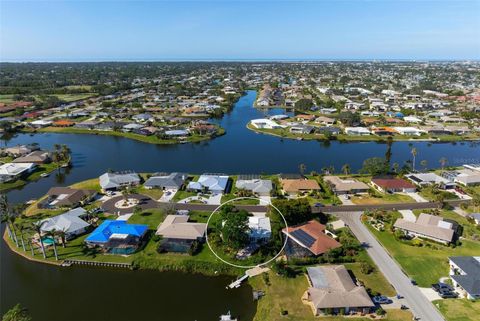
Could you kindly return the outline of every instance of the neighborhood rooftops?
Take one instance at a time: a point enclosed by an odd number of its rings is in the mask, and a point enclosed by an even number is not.
[[[326,235],[325,232],[325,226],[317,221],[315,220],[308,221],[310,222],[286,228],[281,231],[287,236],[301,246],[307,249],[315,255],[320,255],[326,252],[331,249],[340,247],[342,245],[340,243]]]
[[[41,229],[43,232],[52,231],[63,231],[68,234],[76,234],[80,232],[85,230],[90,224],[80,218],[86,214],[86,210],[82,208],[76,208],[69,211],[59,215],[42,220],[42,224]]]
[[[296,193],[300,191],[319,190],[320,190],[320,186],[316,180],[308,179],[282,179],[281,182],[283,190],[288,193]]]
[[[343,265],[334,265],[330,266],[323,266],[307,267],[307,275],[312,286],[307,290],[308,298],[312,303],[316,310],[330,308],[340,308],[369,307],[373,307],[374,305],[364,287],[355,284],[347,270]]]
[[[323,180],[332,185],[334,192],[342,194],[343,193],[354,192],[352,193],[365,192],[369,190],[368,185],[364,183],[354,179],[348,178],[350,179],[342,179],[337,176],[325,176]]]
[[[81,189],[75,189],[68,187],[52,187],[47,193],[47,195],[55,197],[55,199],[49,203],[49,205],[58,207],[67,206],[71,206],[79,203],[85,199],[97,193],[93,190]]]
[[[207,225],[203,223],[188,222],[188,215],[167,215],[164,221],[159,225],[157,229],[156,234],[164,237],[165,238],[193,240],[205,237],[204,236],[206,231]]]
[[[443,243],[447,243],[451,242],[454,236],[454,232],[452,223],[444,221],[442,217],[432,215],[423,213],[421,213],[416,222],[412,222],[404,219],[399,219],[394,223],[394,227],[422,237],[430,238]]]
[[[270,195],[270,193],[273,187],[272,184],[271,180],[257,179],[237,179],[235,186],[239,189],[249,190],[250,191],[259,195]]]
[[[169,174],[163,174],[155,175],[151,177],[145,182],[144,186],[147,188],[152,188],[156,187],[158,188],[173,189],[177,189],[181,188],[189,174],[183,173],[174,172]]]
[[[99,177],[100,185],[103,190],[112,189],[116,189],[125,186],[136,185],[140,183],[140,178],[138,174],[134,172],[122,172],[112,173],[108,172],[103,174]]]
[[[224,192],[227,187],[228,183],[229,176],[221,174],[202,174],[199,178],[197,182],[190,182],[187,187],[187,189],[194,190],[202,190],[206,189],[212,192]]]
[[[454,264],[458,269],[454,269],[454,273],[450,276],[454,282],[461,286],[467,293],[469,297],[474,298],[480,297],[480,256],[475,257],[471,256],[458,256],[449,258],[450,262]]]
[[[129,224],[125,221],[119,220],[105,220],[102,224],[93,231],[85,240],[86,243],[100,244],[108,242],[111,237],[119,237],[128,236],[141,237],[145,234],[148,229],[148,225],[133,224]]]

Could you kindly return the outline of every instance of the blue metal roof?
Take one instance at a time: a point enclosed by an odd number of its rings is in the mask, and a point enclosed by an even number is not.
[[[147,225],[133,224],[129,224],[125,221],[110,220],[106,220],[89,235],[85,240],[87,242],[99,243],[103,243],[107,242],[112,234],[126,234],[135,236],[140,237],[147,231],[148,227]]]

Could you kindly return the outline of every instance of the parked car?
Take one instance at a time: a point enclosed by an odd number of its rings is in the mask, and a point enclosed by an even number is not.
[[[393,301],[385,296],[376,296],[374,297],[373,298],[373,302],[376,304],[389,304]]]
[[[405,297],[400,294],[397,294],[396,297],[398,299],[402,299]]]
[[[417,285],[417,282],[413,279],[411,279],[411,284],[413,285]]]
[[[407,306],[402,304],[401,307],[402,310],[406,310],[409,309]]]
[[[450,291],[446,291],[444,292],[439,292],[439,296],[442,298],[457,298],[458,296],[458,294],[454,292]]]
[[[315,207],[319,208],[317,207],[323,207],[325,206],[321,203],[315,203],[314,206]]]
[[[454,290],[453,287],[447,284],[443,283],[435,283],[437,284],[432,284],[432,289],[436,291],[437,292],[444,291],[452,291]]]

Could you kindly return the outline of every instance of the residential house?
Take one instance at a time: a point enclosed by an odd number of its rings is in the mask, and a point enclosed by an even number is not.
[[[156,235],[162,236],[162,240],[159,249],[160,251],[175,252],[179,252],[184,253],[189,251],[194,242],[204,242],[207,226],[205,223],[189,222],[189,215],[167,215],[164,221],[157,227]]]
[[[346,135],[351,135],[366,136],[371,134],[371,133],[367,128],[363,127],[346,127],[344,130]]]
[[[332,249],[338,248],[342,245],[326,233],[328,233],[324,225],[315,220],[312,220],[305,223],[283,229],[282,232],[288,238],[285,250],[287,257],[305,257],[322,255]]]
[[[449,262],[450,270],[449,274],[455,289],[468,299],[472,300],[476,300],[480,298],[480,256],[457,256],[455,257],[449,257]]]
[[[65,236],[67,240],[72,239],[77,236],[83,234],[87,231],[90,226],[90,224],[84,220],[87,215],[87,211],[84,209],[79,207],[71,210],[62,214],[45,219],[40,222],[41,226],[41,230],[43,233],[55,231],[60,231],[65,232]]]
[[[310,286],[302,297],[302,301],[310,306],[315,316],[345,313],[347,315],[358,313],[363,314],[369,313],[375,306],[364,287],[356,285],[345,266],[341,265],[328,265],[322,266],[307,267],[307,276]]]
[[[374,187],[378,190],[385,193],[395,193],[397,192],[412,193],[416,191],[416,186],[403,179],[399,178],[384,177],[386,178],[373,178],[371,182]]]
[[[250,121],[250,122],[252,126],[258,129],[280,129],[284,127],[284,126],[281,125],[270,119],[254,119]]]
[[[200,192],[205,191],[211,192],[215,194],[223,193],[227,190],[229,180],[229,176],[222,174],[202,174],[196,182],[191,182],[187,185],[187,189]]]
[[[321,189],[317,181],[312,179],[281,179],[280,182],[281,183],[283,192],[290,195],[305,192],[317,191],[321,190]]]
[[[455,183],[447,178],[440,176],[434,173],[412,173],[404,176],[415,184],[419,186],[426,186],[435,184],[441,188],[446,189],[451,189],[455,188]]]
[[[17,158],[12,161],[14,163],[29,163],[42,164],[49,163],[51,160],[50,154],[48,151],[38,150],[37,151],[33,151],[27,155],[23,156]]]
[[[1,165],[0,166],[0,182],[6,182],[14,180],[24,175],[28,174],[32,172],[36,169],[37,165],[33,163],[6,163]]]
[[[136,251],[143,241],[147,233],[148,227],[147,225],[135,224],[129,224],[125,221],[121,220],[106,220],[98,227],[85,239],[85,243],[89,246],[99,246],[106,252],[113,254],[123,254],[121,255],[131,254]]]
[[[156,174],[149,178],[147,180],[144,184],[144,187],[147,189],[157,188],[165,190],[168,189],[177,190],[181,189],[185,181],[188,177],[187,173],[173,172],[169,174],[165,173]]]
[[[290,127],[289,131],[292,133],[297,134],[311,134],[314,130],[314,128],[315,127],[306,125],[298,124],[299,125],[294,125]]]
[[[343,178],[343,179],[338,176],[326,176],[322,178],[331,188],[333,192],[337,195],[348,194],[352,194],[367,193],[369,189],[370,189],[368,185],[355,179],[351,178]]]
[[[103,191],[112,190],[117,190],[125,187],[129,187],[139,185],[141,180],[138,174],[134,172],[127,171],[125,172],[109,172],[102,174],[99,178],[99,182],[101,187]]]
[[[320,116],[315,119],[315,123],[322,124],[320,125],[330,126],[334,124],[336,120],[333,118],[322,116]]]
[[[434,216],[429,214],[421,213],[415,222],[410,221],[402,218],[397,220],[394,224],[394,228],[404,231],[407,235],[430,239],[443,244],[448,244],[454,241],[457,223],[452,221],[448,221],[439,216]]]
[[[249,216],[248,219],[249,219],[248,224],[249,230],[248,234],[251,242],[259,243],[267,241],[270,239],[272,233],[271,228],[270,219],[265,216]]]
[[[235,184],[236,188],[250,191],[254,194],[260,196],[269,196],[273,188],[273,185],[271,180],[256,178],[252,178],[240,175],[237,180]]]
[[[68,207],[72,208],[84,204],[93,198],[98,193],[94,190],[82,189],[76,189],[68,187],[52,187],[47,193],[47,199],[39,203],[39,208],[61,208]]]

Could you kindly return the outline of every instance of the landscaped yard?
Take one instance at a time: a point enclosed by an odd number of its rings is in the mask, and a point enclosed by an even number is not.
[[[268,272],[268,286],[263,275],[257,276],[249,280],[254,290],[261,290],[265,292],[265,296],[258,301],[257,310],[254,321],[271,321],[278,320],[301,321],[310,321],[319,320],[326,321],[351,320],[351,318],[341,317],[314,317],[310,307],[302,303],[301,298],[303,294],[308,287],[308,282],[304,274],[297,275],[295,278],[287,278],[278,276],[272,272]],[[389,321],[411,321],[411,315],[409,311],[391,310],[387,310],[388,314],[384,320]],[[371,318],[355,318],[355,320],[361,321],[372,320]],[[288,311],[288,315],[284,316],[280,314],[282,310]]]
[[[455,248],[433,243],[426,242],[433,245],[429,247],[416,247],[396,240],[393,234],[389,231],[379,232],[367,224],[367,226],[370,230],[397,261],[406,273],[422,287],[430,287],[432,283],[438,282],[441,277],[448,276],[448,256],[458,256],[467,255],[465,256],[478,255],[480,252],[480,242],[468,240],[462,240],[462,245]]]
[[[351,197],[351,201],[355,204],[364,205],[370,205],[390,203],[413,203],[416,201],[410,197],[411,196],[395,193],[396,194],[380,193],[375,193],[374,196],[367,195],[355,196]]]
[[[41,179],[41,174],[46,173],[53,173],[57,168],[57,164],[51,163],[49,164],[43,164],[39,165],[36,169],[25,177],[24,178],[20,178],[16,180],[11,182],[1,183],[0,186],[0,191],[5,191],[23,186],[32,181],[37,181],[35,180]]]
[[[434,301],[434,303],[439,309],[447,321],[468,321],[479,320],[480,316],[480,301],[474,302],[470,301],[466,299],[450,299],[448,300],[442,300]]]

